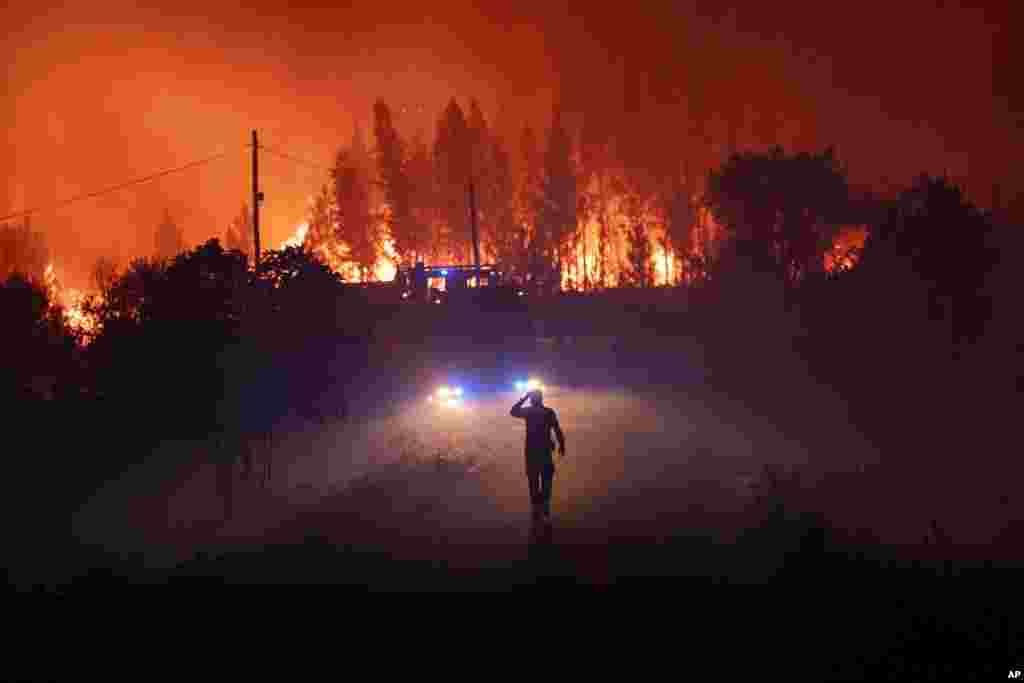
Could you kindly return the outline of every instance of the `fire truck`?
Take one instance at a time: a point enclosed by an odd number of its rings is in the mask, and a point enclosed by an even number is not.
[[[494,265],[427,265],[419,261],[414,267],[405,266],[399,269],[395,281],[401,292],[401,298],[411,303],[442,303],[476,299],[482,296],[489,298],[503,295],[516,295],[516,290],[504,282],[502,272]]]

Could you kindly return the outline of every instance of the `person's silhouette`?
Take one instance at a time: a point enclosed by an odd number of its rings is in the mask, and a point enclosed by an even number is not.
[[[544,405],[542,391],[533,390],[520,399],[512,408],[510,412],[511,416],[526,420],[526,437],[525,450],[526,470],[534,520],[550,518],[550,502],[555,468],[552,456],[554,445],[551,436],[552,430],[557,438],[560,457],[565,458],[565,439],[554,410]],[[522,405],[529,399],[529,406]]]

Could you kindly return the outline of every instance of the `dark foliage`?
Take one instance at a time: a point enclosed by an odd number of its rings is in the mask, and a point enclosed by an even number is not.
[[[732,156],[722,168],[710,174],[705,201],[719,223],[727,229],[731,238],[756,262],[759,269],[771,268],[791,284],[809,274],[821,271],[824,253],[831,245],[838,228],[851,219],[846,173],[830,149],[815,155],[806,154],[788,155],[779,147],[767,153],[747,153]]]
[[[14,272],[0,283],[0,320],[4,321],[2,337],[4,350],[0,363],[0,391],[9,399],[15,396],[26,399],[46,397],[54,398],[55,394],[68,388],[68,384],[77,381],[76,362],[76,339],[64,323],[60,309],[52,307],[45,285],[37,279]]]
[[[923,175],[891,205],[871,231],[864,248],[858,275],[863,280],[873,280],[895,290],[924,285],[927,299],[922,302],[931,321],[947,321],[953,341],[967,341],[979,338],[992,311],[991,301],[986,291],[986,280],[1000,258],[994,240],[994,227],[991,215],[981,211],[967,201],[959,188],[942,179]]]

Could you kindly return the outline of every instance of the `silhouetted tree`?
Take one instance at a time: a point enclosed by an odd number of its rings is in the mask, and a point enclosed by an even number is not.
[[[481,242],[488,235],[493,233],[492,221],[498,207],[493,206],[494,198],[494,145],[489,125],[476,99],[471,99],[467,120],[467,125],[470,143],[471,177],[475,187],[478,226],[480,230]]]
[[[818,154],[787,155],[777,147],[765,154],[749,153],[733,156],[718,170],[710,174],[705,199],[717,222],[727,230],[737,250],[745,252],[759,264],[773,263],[775,271],[788,283],[794,283],[809,273],[823,270],[823,254],[830,248],[840,225],[847,221],[849,213],[846,173],[830,149]]]
[[[401,260],[411,260],[420,245],[412,211],[412,186],[405,167],[405,146],[393,123],[390,108],[382,101],[378,100],[374,105],[378,176],[387,209],[386,224],[394,244],[395,252]]]
[[[614,228],[611,224],[611,215],[614,202],[614,147],[613,142],[608,133],[585,121],[580,137],[581,180],[580,185],[584,199],[583,204],[588,215],[596,220],[598,224],[597,242],[595,251],[597,278],[602,287],[609,284],[612,271],[612,240]]]
[[[134,418],[151,420],[162,429],[183,429],[204,434],[215,423],[217,406],[224,391],[223,357],[237,343],[248,276],[245,257],[237,251],[224,251],[216,238],[189,251],[183,252],[169,262],[135,261],[112,287],[101,332],[88,348],[91,368],[97,373],[100,388],[120,402],[124,410],[143,411]]]
[[[463,111],[453,97],[443,112],[439,122],[434,145],[434,162],[436,170],[440,216],[446,227],[444,248],[457,260],[467,262],[471,247],[471,232],[468,220],[467,186],[472,173],[472,141],[468,125]]]
[[[217,239],[212,239],[192,250],[180,254],[169,263],[163,277],[159,280],[154,297],[143,304],[143,318],[178,323],[213,324],[228,332],[239,320],[239,293],[246,281],[246,262],[243,256],[235,252],[225,251]]]
[[[348,247],[350,260],[355,263],[360,273],[360,278],[365,281],[371,279],[376,261],[379,241],[371,213],[369,179],[361,167],[356,156],[351,151],[341,150],[338,154],[335,168],[332,172],[337,210],[336,238]]]
[[[928,293],[928,313],[933,320],[949,320],[955,340],[975,338],[983,332],[991,310],[991,302],[984,292],[986,278],[998,260],[998,253],[992,241],[994,230],[990,215],[978,209],[965,199],[960,188],[943,179],[921,175],[911,188],[902,193],[880,222],[869,231],[858,269],[864,277],[876,276],[898,287],[901,274],[911,274],[926,285]]]
[[[568,239],[576,230],[577,189],[576,178],[572,162],[571,138],[562,123],[560,107],[556,106],[553,111],[551,129],[549,133],[544,160],[544,175],[541,198],[542,203],[539,213],[538,230],[543,236],[543,253],[547,267],[553,267],[556,274],[555,287],[559,286],[567,258]]]
[[[95,262],[90,273],[92,284],[101,297],[107,298],[118,278],[117,264],[110,258],[101,256]]]
[[[645,219],[643,202],[638,193],[634,192],[626,199],[625,225],[628,247],[627,256],[629,269],[623,271],[622,284],[637,287],[650,287],[653,283],[653,274],[651,261],[652,253],[650,237],[648,227]]]
[[[666,251],[670,250],[680,262],[689,266],[695,243],[699,217],[699,209],[692,185],[687,177],[674,177],[668,184],[661,198],[665,222]]]
[[[36,378],[68,375],[73,359],[74,337],[66,325],[59,307],[51,305],[46,285],[39,279],[16,272],[0,281],[0,320],[4,320],[2,336],[4,352],[0,360],[0,395],[17,394],[26,391]]]
[[[148,306],[149,301],[155,296],[166,271],[166,263],[157,259],[138,258],[131,261],[126,270],[112,282],[104,295],[101,314],[105,325],[111,320],[123,320],[133,322],[141,322],[143,309]]]
[[[407,166],[407,174],[410,184],[412,211],[412,223],[409,230],[409,239],[415,260],[428,261],[435,247],[433,236],[436,219],[436,201],[434,169],[429,149],[422,136],[417,135],[412,140],[410,157]]]
[[[321,253],[334,254],[337,246],[337,208],[336,201],[333,191],[324,183],[314,198],[308,210],[307,220],[308,226],[304,244],[307,248],[315,253]]]
[[[519,233],[515,241],[521,245],[522,261],[516,264],[519,276],[524,278],[539,265],[542,259],[543,240],[537,229],[542,172],[536,136],[532,128],[525,126],[520,137],[520,171],[517,185],[516,208],[516,221],[519,227]]]
[[[490,257],[506,272],[512,273],[522,258],[522,245],[520,239],[520,230],[516,220],[514,202],[515,185],[510,158],[499,137],[492,137],[491,142],[491,170],[489,183],[485,188],[485,197],[484,206],[488,207],[489,214],[483,225],[485,240],[491,251]]]

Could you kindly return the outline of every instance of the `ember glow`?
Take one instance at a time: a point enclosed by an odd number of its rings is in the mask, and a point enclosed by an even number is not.
[[[841,230],[830,251],[824,255],[824,266],[826,271],[831,272],[853,269],[859,260],[859,254],[865,243],[867,235],[867,228],[862,225]]]
[[[608,236],[602,272],[602,265],[599,250],[601,225],[599,217],[593,217],[582,226],[574,247],[570,249],[567,266],[562,276],[562,290],[567,291],[581,291],[586,288],[605,288],[614,287],[621,283],[631,267],[629,263],[629,246],[626,227],[628,218],[618,205],[607,213]],[[680,254],[667,243],[664,222],[656,211],[647,211],[643,217],[647,228],[650,257],[648,264],[654,286],[671,286],[692,280],[697,274],[688,266],[689,258],[707,259],[713,256],[716,241],[722,233],[708,211],[701,209],[697,213],[697,221],[693,231],[693,243],[686,254]]]
[[[83,344],[88,344],[90,340],[99,330],[99,323],[94,314],[88,311],[86,305],[87,301],[90,297],[94,304],[99,303],[101,298],[96,294],[90,295],[78,289],[62,286],[52,263],[47,266],[44,275],[44,281],[48,292],[51,310],[59,310],[67,325],[74,331],[81,334]]]
[[[349,246],[341,242],[332,248],[325,246],[318,247],[314,250],[324,261],[330,269],[339,274],[344,280],[352,282],[361,282],[362,278],[355,263],[349,257]],[[374,280],[382,282],[394,280],[397,273],[397,257],[392,239],[388,236],[381,240],[376,263],[373,274]],[[290,247],[302,247],[306,245],[309,228],[309,222],[302,222],[295,229],[292,235],[279,245],[281,250]]]
[[[279,248],[283,250],[290,247],[302,247],[305,241],[306,236],[309,227],[308,223],[304,222],[297,227],[293,235],[283,242],[281,244]]]

